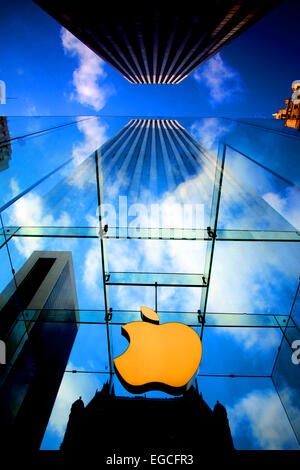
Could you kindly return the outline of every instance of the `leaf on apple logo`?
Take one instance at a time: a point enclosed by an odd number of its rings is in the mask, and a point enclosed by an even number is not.
[[[143,321],[145,321],[156,324],[159,324],[159,317],[157,313],[153,310],[147,307],[143,306],[141,306],[141,317]]]

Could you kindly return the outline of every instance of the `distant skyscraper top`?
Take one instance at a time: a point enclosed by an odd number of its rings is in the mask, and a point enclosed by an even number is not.
[[[291,98],[285,100],[286,107],[285,109],[281,109],[276,113],[272,115],[277,119],[285,119],[285,127],[291,127],[300,130],[300,80],[294,80],[291,86],[292,90],[292,94]]]
[[[98,55],[116,69],[131,83],[152,83],[175,84],[179,83],[208,59],[219,51],[234,38],[247,29],[282,1],[280,0],[214,0],[195,2],[148,2],[116,4],[112,2],[101,3],[101,9],[96,1],[87,0],[83,3],[78,2],[35,0],[39,5]]]

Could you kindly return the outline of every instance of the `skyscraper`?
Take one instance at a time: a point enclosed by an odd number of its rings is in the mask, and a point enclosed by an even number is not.
[[[1,314],[0,333],[6,344],[7,352],[7,364],[0,367],[0,404],[4,434],[3,439],[6,444],[34,450],[38,449],[44,434],[78,328],[78,308],[71,253],[67,252],[34,251],[2,293],[0,299]]]
[[[205,147],[190,134],[177,120],[159,119],[132,119],[114,136],[101,147],[101,154],[104,178],[108,181],[119,183],[121,194],[125,191],[129,199],[136,198],[147,189],[153,198],[160,195],[166,191],[172,191],[181,183],[196,175],[204,166],[208,172],[208,178],[203,181],[206,194],[214,176],[214,160]]]
[[[156,83],[177,84],[236,37],[261,18],[280,2],[279,0],[250,1],[246,0],[214,0],[207,2],[192,2],[165,4],[140,3],[139,5],[131,4],[101,4],[101,12],[97,11],[98,5],[91,1],[85,2],[83,9],[81,3],[56,2],[44,0],[35,0],[38,4],[98,55],[120,72],[130,83]]]

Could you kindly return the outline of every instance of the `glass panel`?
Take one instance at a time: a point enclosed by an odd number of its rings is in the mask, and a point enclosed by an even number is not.
[[[4,289],[9,282],[13,279],[12,271],[6,246],[3,246],[0,250],[0,267],[1,265],[0,274],[0,293]],[[1,296],[1,303],[4,302],[3,296]]]
[[[290,231],[294,230],[294,224],[297,224],[297,218],[287,210],[281,210],[285,207],[290,206],[293,200],[299,200],[298,190],[291,185],[281,181],[259,168],[253,163],[246,160],[237,152],[226,149],[226,155],[223,179],[219,218],[218,223],[219,228],[226,229]]]
[[[82,132],[82,128],[96,121],[94,117],[88,120],[86,118],[62,117],[47,117],[29,116],[27,117],[7,117],[7,125],[10,136],[11,152],[11,158],[9,161],[9,168],[0,173],[0,206],[22,191],[28,188],[38,180],[66,161],[70,159],[75,152],[74,142],[84,141],[84,136]]]
[[[102,235],[105,237],[110,238],[138,238],[142,239],[181,240],[207,240],[208,238],[207,231],[202,229],[172,228],[152,228],[118,227],[108,227],[108,231]]]
[[[101,390],[103,385],[109,380],[109,374],[79,373],[72,373],[66,372],[63,377],[52,411],[40,450],[58,450],[63,440],[72,404],[81,396],[85,406],[87,405],[94,396],[97,390]],[[69,364],[70,368],[78,369],[77,364]]]
[[[99,227],[20,227],[14,236],[23,237],[21,236],[38,237],[51,237],[74,238],[99,238]]]
[[[96,372],[109,372],[107,339],[106,334],[106,325],[99,325],[81,324],[78,329],[77,335],[69,358],[69,362],[66,369],[67,371],[82,370]],[[76,369],[74,366],[76,363]]]
[[[273,328],[239,327],[230,326],[226,327],[204,328],[202,360],[198,374],[221,375],[264,376],[270,376],[278,348],[281,340],[282,334],[279,328]]]
[[[113,286],[109,286],[110,298],[110,305],[114,312],[116,310],[122,310],[139,311],[141,306],[144,305],[149,307],[155,309],[155,288],[151,286],[128,286],[124,285],[118,286],[111,285]]]
[[[118,238],[116,239],[129,238],[163,240],[210,240],[207,230],[188,229],[130,228],[108,227],[107,232],[102,232],[102,238]],[[36,236],[59,237],[69,237],[73,238],[78,237],[99,238],[99,227],[51,227],[39,226],[31,227],[29,226],[15,227],[10,226],[6,228],[6,238],[8,239],[12,236]],[[217,241],[268,241],[277,242],[300,241],[300,233],[296,231],[265,231],[231,230],[217,229]],[[5,239],[2,233],[0,236],[0,244],[5,244]]]
[[[76,313],[74,316],[69,314],[75,310],[59,309],[43,309],[44,315],[36,317],[35,313],[38,311],[34,310],[24,310],[24,314],[29,325],[31,321],[32,322],[45,322],[68,323],[105,323],[105,310],[85,310],[75,311]]]
[[[273,315],[267,315],[259,314],[261,315],[249,314],[224,314],[206,313],[205,322],[205,327],[212,326],[234,326],[273,327],[278,327],[276,320]],[[286,316],[281,319],[282,322],[287,321],[288,316]]]
[[[183,313],[173,312],[170,311],[166,312],[158,311],[159,319],[161,324],[172,322],[180,322],[192,326],[199,326],[198,318],[198,314],[193,313],[189,312],[181,312]],[[141,313],[139,311],[135,312],[129,311],[131,312],[125,311],[112,311],[112,319],[111,323],[114,324],[118,323],[119,324],[123,324],[128,323],[134,321],[142,321],[141,317]]]
[[[217,241],[221,240],[238,241],[242,240],[247,241],[271,241],[275,242],[288,241],[300,241],[300,233],[296,231],[290,231],[292,232],[284,231],[250,230],[235,230],[217,229]]]
[[[215,157],[203,146],[176,120],[131,119],[119,134],[105,145],[101,152],[102,169],[104,185],[104,202],[114,207],[116,211],[116,217],[121,223],[114,223],[108,215],[107,222],[109,226],[127,227],[129,223],[122,222],[124,203],[131,209],[129,216],[139,215],[143,222],[140,227],[183,228],[202,228],[209,225],[210,202],[212,193],[215,165]],[[195,210],[199,209],[204,219],[197,226],[185,217],[189,212],[191,208]],[[187,120],[186,125],[191,126],[191,121]]]
[[[121,325],[133,321],[142,321],[139,310],[142,304],[158,310],[161,324],[175,321],[187,324],[203,335],[203,356],[197,381],[199,390],[211,408],[218,399],[226,406],[236,448],[298,449],[285,409],[294,428],[298,432],[298,378],[284,341],[277,362],[276,357],[283,333],[291,344],[299,338],[299,297],[288,322],[299,277],[299,247],[300,233],[296,221],[298,212],[297,161],[300,139],[278,122],[254,121],[250,124],[216,118],[150,119],[112,118],[27,118],[23,120],[9,118],[8,123],[12,138],[33,134],[13,141],[9,169],[0,173],[0,201],[6,203],[72,157],[73,161],[36,186],[2,213],[4,224],[14,236],[0,249],[2,302],[7,300],[2,291],[13,278],[7,248],[16,274],[35,250],[71,252],[78,303],[73,310],[55,308],[57,299],[51,294],[43,310],[29,309],[19,316],[6,338],[9,365],[5,369],[10,375],[8,386],[0,391],[16,413],[28,391],[24,384],[24,367],[28,383],[34,381],[36,369],[45,367],[31,346],[26,333],[36,331],[39,339],[55,338],[55,350],[63,352],[65,364],[55,370],[56,377],[65,372],[42,445],[44,449],[57,449],[62,441],[71,405],[82,394],[85,405],[109,377],[109,339],[114,358],[128,347],[128,342],[121,334]],[[218,199],[221,178],[220,165],[225,142],[227,146],[220,211],[218,215]],[[112,377],[116,395],[129,396],[116,377]],[[171,398],[166,394],[154,390],[145,394],[146,398]],[[105,313],[103,270],[109,277],[105,292],[110,298]],[[98,195],[101,199],[102,240],[98,240],[99,230]],[[198,310],[200,305],[202,314],[206,310],[206,322],[203,330]],[[270,377],[275,363],[273,379],[284,407],[280,403]],[[212,267],[209,290],[203,286],[203,274],[206,281]],[[215,241],[212,230],[217,214],[219,218]],[[54,342],[44,358],[51,358]],[[110,318],[108,329],[105,320],[106,312]],[[101,245],[107,246],[102,258]],[[5,241],[1,231],[0,246]],[[20,367],[20,358],[24,360],[25,366]]]
[[[226,409],[234,445],[237,450],[299,450],[300,448],[288,420],[272,382],[271,378],[250,378],[198,377],[198,389],[203,395],[203,399],[212,410],[218,400]]]
[[[272,376],[273,381],[282,403],[299,443],[300,443],[300,399],[299,390],[300,376],[299,353],[299,341],[300,337],[298,336],[297,348],[293,351],[285,339],[283,341],[276,363]]]
[[[106,324],[105,319],[105,310],[81,310],[77,312],[75,316],[69,314],[74,312],[74,310],[51,309],[43,309],[44,314],[40,315],[41,310],[25,310],[19,317],[16,322],[24,323],[24,319],[28,327],[36,322],[72,323],[85,324]],[[264,314],[254,315],[256,314],[234,314],[212,313],[207,313],[205,319],[205,327],[260,327],[279,328],[284,332],[288,321],[288,316],[276,316]],[[182,312],[170,310],[166,311],[158,309],[160,323],[173,322],[181,322],[191,326],[198,326],[200,323],[199,318],[199,314],[194,311]],[[112,310],[110,324],[124,324],[133,321],[141,321],[141,315],[140,310],[135,311],[129,310]],[[291,330],[297,327],[290,319],[290,326]],[[179,293],[185,290],[180,289]],[[189,288],[186,292],[190,292]]]
[[[73,329],[72,324],[77,323],[77,328],[76,339],[72,348],[70,359],[71,363],[73,359],[76,363],[86,370],[98,370],[105,371],[108,367],[108,352],[107,345],[105,315],[104,311],[80,311],[75,314],[73,310],[52,310],[44,309],[42,310],[25,310],[19,317],[11,329],[5,341],[7,348],[7,361],[9,364],[11,358],[19,346],[20,342],[24,343],[28,336],[26,332],[30,333],[35,325],[45,325],[42,327],[47,329],[47,324],[58,331],[63,330]]]
[[[4,224],[8,226],[12,225],[23,226],[48,226],[57,227],[72,226],[76,227],[81,226],[97,226],[97,209],[98,205],[97,198],[96,177],[94,156],[92,155],[74,168],[68,168],[68,173],[66,177],[66,168],[61,169],[47,178],[16,201],[5,210],[3,217]]]
[[[207,242],[203,241],[179,240],[125,240],[107,240],[107,252],[109,271],[116,272],[134,272],[171,273],[202,273],[204,268],[205,253]],[[131,256],[133,252],[136,256]]]
[[[174,287],[161,287],[157,289],[158,295],[157,302],[158,306],[158,310],[163,311],[185,312],[186,311],[192,312],[195,314],[198,312],[200,303],[201,293],[207,289],[206,287],[201,288],[197,287],[182,287],[178,288]]]
[[[294,304],[291,311],[291,320],[292,324],[294,322],[298,328],[299,330],[300,328],[300,283],[296,292]]]
[[[284,333],[285,337],[289,344],[291,346],[293,342],[298,340],[300,337],[300,333],[299,329],[295,323],[292,318],[287,317],[282,319],[281,317],[276,316],[276,318],[280,326],[283,333]]]
[[[0,248],[2,248],[9,239],[18,231],[18,227],[6,227],[5,226],[4,231],[1,226],[0,233]]]
[[[225,163],[226,151],[225,146],[221,143],[219,143],[218,152],[218,157],[216,165],[215,177],[214,184],[214,189],[212,198],[210,218],[210,226],[213,231],[217,228],[217,224],[221,199],[221,197],[223,190],[224,168]]]
[[[300,148],[300,141],[298,133],[293,129],[285,128],[282,122],[266,119],[253,121],[248,119],[247,124],[242,122],[232,122],[231,132],[226,133],[224,140],[228,144],[237,150],[244,153],[259,163],[294,183],[300,185],[299,177],[300,171],[298,155]],[[281,158],[283,153],[286,158]]]
[[[215,246],[214,259],[209,293],[207,310],[211,312],[234,313],[269,313],[281,315],[289,315],[298,283],[299,269],[299,244],[293,243],[221,242],[217,242]]]
[[[6,363],[9,365],[13,365],[25,343],[28,339],[28,325],[25,319],[23,311],[18,317],[16,321],[12,326],[7,334],[4,339],[6,346]]]
[[[8,243],[12,261],[15,272],[19,270],[34,251],[56,251],[71,252],[77,296],[79,308],[84,307],[84,309],[104,309],[104,303],[103,288],[101,266],[101,252],[99,239],[74,238],[67,238],[25,237],[13,237]]]

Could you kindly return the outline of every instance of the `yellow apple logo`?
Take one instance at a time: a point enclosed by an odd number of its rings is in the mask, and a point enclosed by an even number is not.
[[[198,370],[202,354],[202,345],[199,337],[193,329],[181,323],[172,322],[159,325],[159,315],[150,308],[142,306],[141,311],[142,321],[135,321],[122,326],[122,335],[126,337],[130,343],[126,351],[121,355],[114,359],[116,372],[121,382],[127,390],[133,393],[141,393],[151,390],[161,390],[174,395],[180,394],[189,388],[192,380]]]

